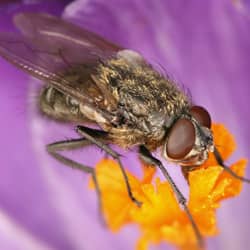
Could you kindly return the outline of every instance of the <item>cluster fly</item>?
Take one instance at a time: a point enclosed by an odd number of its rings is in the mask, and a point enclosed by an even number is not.
[[[108,144],[114,144],[124,148],[137,148],[140,158],[144,161],[159,168],[171,186],[179,202],[185,211],[191,223],[199,245],[202,247],[203,241],[201,234],[186,204],[186,200],[159,159],[156,158],[150,153],[161,147],[163,158],[180,165],[186,177],[189,171],[203,163],[207,158],[209,152],[213,152],[219,164],[234,177],[246,182],[250,181],[231,171],[224,163],[214,143],[211,128],[211,119],[207,110],[200,106],[193,105],[188,95],[184,92],[167,77],[159,73],[138,53],[132,50],[122,48],[90,32],[62,19],[45,14],[33,13],[21,13],[14,17],[15,25],[20,29],[21,33],[0,33],[0,55],[20,69],[41,80],[45,83],[39,95],[38,105],[41,112],[48,117],[57,121],[75,123],[79,138],[64,141],[60,141],[47,145],[48,153],[62,163],[70,167],[81,170],[92,175],[97,190],[99,210],[102,210],[101,193],[94,169],[64,156],[61,151],[70,150],[90,145],[95,145],[111,156],[118,162],[126,184],[128,195],[139,207],[142,203],[133,196],[127,176],[119,156]],[[89,128],[86,124],[96,125],[99,129]]]

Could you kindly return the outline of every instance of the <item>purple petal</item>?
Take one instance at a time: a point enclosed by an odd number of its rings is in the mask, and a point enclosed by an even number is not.
[[[31,137],[29,119],[29,115],[27,111],[28,89],[28,77],[24,74],[16,70],[1,59],[1,89],[0,110],[3,118],[1,128],[1,137],[2,141],[1,146],[1,180],[0,187],[1,213],[4,219],[0,221],[1,227],[1,249],[70,249],[77,248],[79,244],[74,242],[70,237],[66,231],[67,227],[60,217],[55,206],[49,199],[50,191],[47,185],[47,181],[38,166],[39,165],[35,157],[32,142],[29,138]],[[46,3],[44,10],[49,11],[51,6],[52,13],[59,12],[63,6],[61,3],[51,5]],[[1,24],[5,29],[9,22],[10,17],[5,19],[6,15],[1,15]],[[29,9],[28,6],[16,6],[15,10]],[[26,247],[30,244],[36,244],[38,247]],[[13,242],[7,242],[11,235]],[[39,10],[43,10],[41,4]],[[32,5],[32,10],[36,7]],[[5,20],[7,25],[5,27]]]

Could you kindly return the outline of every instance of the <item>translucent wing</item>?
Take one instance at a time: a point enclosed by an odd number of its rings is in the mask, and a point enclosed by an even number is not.
[[[121,50],[121,48],[114,44],[105,40],[99,36],[81,28],[71,23],[65,21],[57,17],[45,14],[30,13],[18,14],[20,15],[15,16],[14,21],[17,27],[21,30],[24,35],[32,40],[33,44],[39,47],[43,47],[53,49],[59,49],[63,51],[64,55],[69,61],[72,56],[75,63],[77,61],[82,63],[87,62],[91,59],[94,60],[98,56],[106,56],[111,53]]]
[[[80,101],[91,104],[92,101],[86,92],[79,89],[73,80],[65,79],[65,71],[69,68],[76,68],[77,65],[88,66],[88,75],[93,67],[99,62],[115,55],[121,48],[88,31],[84,30],[77,26],[56,17],[45,14],[22,13],[16,16],[14,20],[17,27],[21,30],[22,34],[10,33],[0,33],[0,55],[5,58],[13,64],[27,72],[35,77],[47,82],[58,90]]]

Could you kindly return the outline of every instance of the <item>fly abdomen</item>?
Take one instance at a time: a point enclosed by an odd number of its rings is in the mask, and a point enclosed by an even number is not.
[[[79,107],[79,103],[74,99],[60,92],[54,88],[50,86],[46,86],[48,87],[42,89],[40,94],[39,103],[39,108],[42,113],[50,117],[50,118],[64,122],[82,122],[86,120],[86,117],[83,116],[80,111]]]

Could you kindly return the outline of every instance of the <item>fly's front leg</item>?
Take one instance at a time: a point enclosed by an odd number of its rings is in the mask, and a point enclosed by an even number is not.
[[[97,138],[96,139],[95,133],[92,129],[82,126],[77,126],[76,130],[78,133],[89,141],[97,146],[109,155],[113,157],[118,163],[125,181],[126,186],[128,194],[130,198],[137,206],[141,206],[142,203],[136,199],[133,195],[130,184],[129,183],[128,177],[124,168],[122,164],[120,159],[120,155],[116,152],[110,147],[102,141]]]
[[[96,173],[94,168],[84,165],[66,157],[59,153],[61,151],[67,151],[84,147],[85,146],[91,145],[91,142],[87,140],[84,138],[81,138],[77,139],[73,139],[64,141],[60,141],[47,145],[47,149],[48,153],[56,159],[63,164],[72,168],[73,169],[78,169],[82,171],[91,175],[94,183],[97,196],[99,215],[101,220],[105,225],[105,221],[103,217],[103,209],[101,195],[101,191],[97,178]]]
[[[215,147],[213,152],[216,160],[219,165],[226,171],[235,178],[240,180],[244,182],[250,183],[250,179],[248,179],[244,177],[237,175],[237,173],[236,173],[227,166],[225,165],[223,160],[217,148]]]
[[[182,206],[188,217],[189,221],[190,221],[197,239],[200,248],[203,249],[204,245],[203,239],[199,230],[189,209],[186,204],[186,199],[174,182],[172,178],[169,174],[168,172],[161,162],[153,156],[145,146],[140,146],[139,149],[139,153],[142,160],[151,165],[153,165],[159,168],[164,176],[167,180],[171,186],[175,194],[178,201]]]

